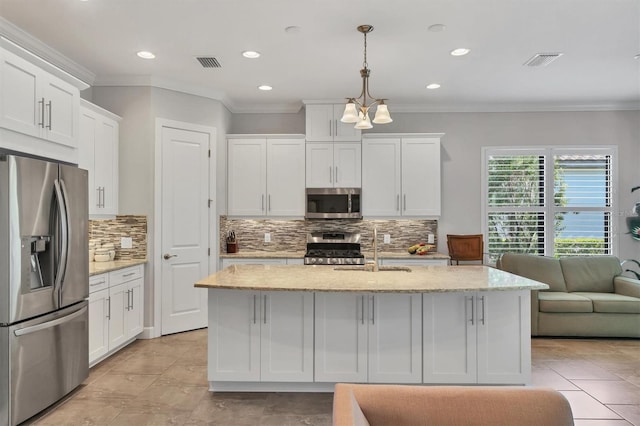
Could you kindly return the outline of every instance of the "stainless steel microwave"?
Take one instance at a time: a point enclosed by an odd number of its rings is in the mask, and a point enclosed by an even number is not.
[[[306,209],[305,218],[312,219],[343,219],[345,218],[358,219],[362,218],[361,205],[361,188],[306,188]]]

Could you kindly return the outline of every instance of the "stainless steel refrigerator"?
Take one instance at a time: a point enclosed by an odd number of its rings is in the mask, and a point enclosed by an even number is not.
[[[12,155],[0,153],[0,425],[15,425],[31,417],[58,400],[78,386],[88,375],[88,222],[88,194],[87,171],[72,166]]]

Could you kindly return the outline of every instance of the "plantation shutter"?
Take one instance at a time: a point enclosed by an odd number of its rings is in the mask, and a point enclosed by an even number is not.
[[[550,147],[529,149],[509,148],[484,149],[484,181],[483,190],[486,197],[484,208],[485,214],[485,235],[486,247],[491,261],[495,261],[502,253],[511,252],[553,256],[592,255],[612,254],[614,176],[613,164],[615,149],[600,147]]]
[[[545,197],[545,155],[527,154],[514,154],[512,155],[489,155],[487,161],[487,181],[488,243],[487,247],[490,258],[494,259],[502,253],[506,252],[529,253],[540,254],[544,253]]]

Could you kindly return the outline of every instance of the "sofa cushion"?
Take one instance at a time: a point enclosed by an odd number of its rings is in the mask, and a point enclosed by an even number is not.
[[[560,292],[566,292],[567,290],[559,261],[555,258],[524,254],[506,253],[500,257],[500,269],[521,276],[548,284],[550,288],[545,291]]]
[[[591,257],[582,256],[578,257],[566,257],[559,260],[568,292],[589,292],[610,293],[614,293],[613,278],[622,273],[619,258],[611,256],[597,256]]]
[[[538,292],[539,312],[558,313],[589,313],[593,312],[593,304],[592,299],[574,293],[541,291],[542,292]]]
[[[593,304],[593,311],[599,313],[610,313],[633,314],[640,314],[640,298],[631,297],[614,293],[577,292],[572,294],[576,296],[581,296],[592,300]]]

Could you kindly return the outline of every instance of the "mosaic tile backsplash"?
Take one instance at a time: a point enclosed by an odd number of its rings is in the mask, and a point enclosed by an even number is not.
[[[373,228],[377,226],[379,249],[385,251],[404,251],[410,246],[420,242],[427,242],[429,234],[433,234],[437,246],[437,220],[370,220],[366,219],[358,220],[302,220],[238,219],[220,215],[220,253],[226,253],[226,237],[229,231],[234,231],[238,242],[239,251],[306,251],[306,236],[312,232],[359,232],[362,237],[361,242],[364,252],[368,251],[372,246]],[[382,244],[384,234],[390,234],[391,244]],[[264,233],[271,233],[271,242],[264,243]]]
[[[119,215],[115,219],[99,220],[89,220],[89,239],[95,239],[100,241],[100,244],[109,243],[114,243],[116,250],[115,260],[146,259],[147,253],[147,217],[143,215]],[[121,237],[132,237],[132,249],[121,249]]]

